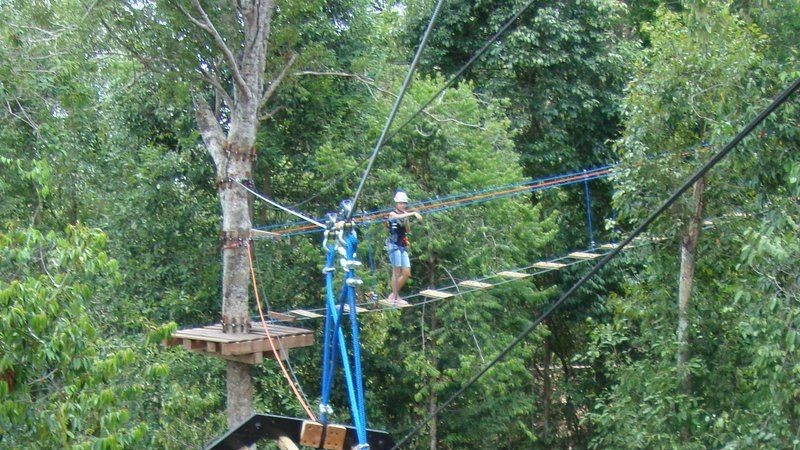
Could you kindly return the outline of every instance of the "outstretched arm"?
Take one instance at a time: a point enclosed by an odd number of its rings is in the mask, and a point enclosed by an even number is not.
[[[398,214],[393,211],[389,213],[389,217],[392,218],[397,219],[401,219],[413,216],[414,217],[418,220],[422,220],[422,215],[415,211],[411,211],[400,214]]]

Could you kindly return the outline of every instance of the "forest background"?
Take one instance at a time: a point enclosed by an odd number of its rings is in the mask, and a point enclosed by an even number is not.
[[[222,55],[199,62],[210,35],[190,20],[197,2],[229,41],[236,37],[235,9],[249,2],[181,1],[0,0],[0,349],[0,449],[201,448],[226,430],[226,362],[160,345],[172,330],[218,322],[221,308],[220,206],[213,162],[197,126],[198,99],[213,107],[223,130],[231,124],[222,93],[238,82]],[[380,151],[358,207],[366,211],[388,207],[395,188],[406,189],[413,202],[614,164],[613,177],[430,214],[412,230],[413,279],[408,292],[519,267],[620,239],[800,74],[800,4],[797,0],[537,1],[456,85],[448,89]],[[405,446],[412,449],[677,448],[800,448],[800,241],[797,234],[800,211],[800,111],[796,94],[650,229],[651,240],[626,251]],[[262,72],[276,83],[264,102],[255,140],[254,187],[268,196],[319,218],[352,195],[433,9],[432,1],[277,1]],[[482,367],[590,267],[579,265],[409,310],[364,315],[362,322],[369,425],[401,437]],[[526,1],[446,2],[396,123],[407,120]],[[320,235],[254,243],[260,286],[274,311],[323,305]],[[304,413],[270,360],[253,368],[255,410],[301,417]],[[364,269],[364,282],[386,293],[389,273],[382,245],[386,232],[379,223],[362,229],[362,259],[374,258],[375,274]],[[319,388],[320,357],[317,346],[291,352],[293,368],[312,401]],[[284,224],[294,218],[255,201],[251,205],[254,225]],[[339,393],[336,419],[348,423],[345,397]],[[586,187],[594,229],[588,235]],[[320,334],[320,323],[303,323]]]

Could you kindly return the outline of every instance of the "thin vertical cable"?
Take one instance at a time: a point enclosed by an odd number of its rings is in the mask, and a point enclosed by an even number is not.
[[[386,135],[393,122],[403,98],[409,86],[423,50],[427,43],[432,29],[442,7],[444,0],[438,0],[433,13],[407,73],[403,84],[379,138],[369,160],[368,164],[362,177],[352,201],[353,208],[347,214],[346,220],[350,219],[353,211],[378,152],[384,143]]]

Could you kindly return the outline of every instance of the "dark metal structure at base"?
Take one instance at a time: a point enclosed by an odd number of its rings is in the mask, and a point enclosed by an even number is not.
[[[283,416],[263,414],[255,414],[237,428],[230,431],[207,447],[206,450],[239,450],[243,447],[252,445],[262,439],[278,440],[281,436],[286,436],[296,443],[300,443],[301,431],[305,419],[287,417]],[[388,450],[394,447],[395,443],[387,432],[367,429],[367,439],[371,450]],[[355,427],[345,426],[346,434],[344,441],[344,448],[349,450],[358,444]]]

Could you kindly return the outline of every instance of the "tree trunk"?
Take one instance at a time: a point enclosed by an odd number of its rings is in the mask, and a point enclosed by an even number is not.
[[[542,363],[543,379],[543,384],[542,388],[543,392],[543,412],[542,416],[543,436],[543,442],[549,442],[550,434],[550,413],[552,398],[552,387],[550,366],[552,361],[552,354],[548,339],[545,339],[543,349],[544,354]]]
[[[430,439],[429,450],[437,450],[437,422],[436,417],[432,417],[434,418],[430,422]],[[433,414],[438,406],[438,396],[435,390],[432,389],[429,401],[428,414]]]
[[[429,450],[437,450],[438,432],[438,417],[434,416],[429,423]],[[428,282],[428,288],[435,289],[435,277],[438,260],[435,256],[431,255],[426,266]],[[438,406],[438,396],[436,390],[436,379],[431,379],[429,385],[431,385],[428,408],[428,415],[432,414]],[[430,308],[431,317],[430,324],[430,331],[431,335],[435,335],[438,328],[438,323],[435,303],[431,303]],[[432,339],[430,347],[432,357],[430,363],[433,365],[438,365],[437,354],[436,356],[434,342]],[[423,337],[423,353],[425,350],[424,336]]]
[[[274,5],[272,0],[257,0],[238,4],[243,30],[242,50],[229,48],[220,36],[215,41],[227,60],[233,81],[232,105],[228,105],[231,111],[227,135],[220,125],[219,119],[200,95],[193,96],[198,127],[204,142],[215,163],[222,214],[222,314],[225,332],[244,333],[249,329],[249,240],[252,223],[249,193],[238,183],[246,184],[251,181],[256,139],[259,122],[259,109],[280,80],[275,80],[268,90],[264,91],[264,75],[270,26]],[[236,362],[227,362],[227,420],[229,428],[235,427],[253,414],[253,387],[249,365]],[[213,35],[215,30],[199,2],[193,2],[202,22],[202,28]]]
[[[566,406],[565,416],[567,425],[567,448],[575,448],[575,441],[579,438],[578,433],[579,421],[575,407],[568,390],[565,396]],[[568,386],[572,385],[572,371],[568,359],[562,355],[557,355],[561,362],[564,375],[563,381],[563,385]]]
[[[702,228],[704,209],[704,196],[705,178],[700,178],[693,186],[693,197],[695,209],[687,227],[682,236],[681,249],[681,257],[678,304],[677,351],[677,371],[682,389],[688,396],[691,392],[691,378],[687,366],[689,355],[689,324],[688,311],[695,273],[696,251]],[[684,428],[681,434],[683,439],[689,439],[689,430]]]

